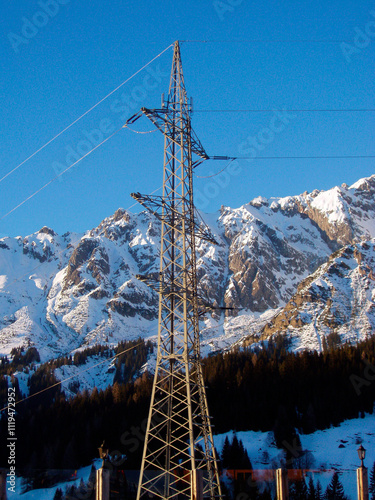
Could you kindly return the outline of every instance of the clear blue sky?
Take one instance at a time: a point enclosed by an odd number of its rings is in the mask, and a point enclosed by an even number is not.
[[[181,43],[181,50],[187,90],[194,100],[193,126],[209,155],[269,156],[374,155],[375,112],[297,112],[276,116],[273,111],[237,113],[214,113],[201,110],[250,109],[374,109],[375,3],[367,0],[303,0],[254,2],[249,0],[136,2],[116,0],[12,0],[3,5],[1,18],[0,59],[2,71],[0,99],[2,118],[0,125],[0,178],[6,174],[100,100],[175,40],[211,40],[211,43]],[[131,192],[151,193],[162,184],[163,138],[159,132],[143,135],[124,130],[18,209],[0,221],[0,236],[28,235],[47,224],[59,233],[89,230],[120,207],[127,208],[132,204]],[[67,162],[67,154],[74,152],[69,161],[84,154],[88,139],[92,143],[121,126],[126,118],[141,107],[159,107],[161,92],[167,92],[172,55],[171,48],[149,66],[151,73],[143,71],[33,158],[1,182],[0,216],[4,215],[56,175]],[[316,189],[325,189],[375,173],[375,159],[275,160],[243,160],[220,176],[194,181],[198,207],[208,212],[217,211],[222,204],[237,207],[260,195],[267,197],[293,195]],[[226,163],[206,161],[195,174],[203,176],[218,172]],[[153,125],[144,118],[137,125],[137,130],[150,131]],[[334,40],[338,42],[323,43],[319,40]]]

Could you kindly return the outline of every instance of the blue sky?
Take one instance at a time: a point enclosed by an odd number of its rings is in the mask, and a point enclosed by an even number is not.
[[[350,184],[375,172],[374,159],[258,160],[258,156],[306,156],[375,155],[374,138],[375,112],[274,112],[283,109],[374,109],[375,2],[371,1],[330,0],[268,1],[231,0],[140,2],[85,0],[15,0],[3,6],[1,19],[0,58],[2,73],[0,100],[0,179],[176,40],[204,40],[208,43],[184,42],[181,47],[186,87],[194,102],[193,126],[209,155],[254,156],[253,160],[240,160],[215,177],[201,178],[219,172],[226,164],[207,160],[196,172],[195,191],[197,206],[208,213],[218,210],[222,204],[237,207],[260,195],[267,197],[294,195],[315,189],[328,189],[343,182]],[[150,193],[162,185],[163,138],[160,133],[138,134],[123,130],[58,179],[6,217],[7,213],[113,131],[121,127],[126,118],[142,107],[159,107],[161,93],[167,92],[172,55],[171,48],[38,154],[0,182],[0,236],[28,235],[46,224],[61,234],[67,231],[84,231],[93,227],[120,207],[126,208],[133,204],[130,192]],[[152,124],[145,119],[137,122],[137,131],[152,131]],[[269,111],[227,113],[206,110],[269,110]]]

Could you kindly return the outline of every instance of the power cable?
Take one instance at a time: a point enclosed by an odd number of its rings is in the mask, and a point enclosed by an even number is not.
[[[33,272],[40,268],[43,264],[43,262],[42,262],[33,268],[28,272],[18,278],[15,278],[12,282],[7,285],[9,286],[13,284],[13,283],[21,281],[24,278],[28,276],[30,277]],[[64,248],[59,252],[55,254],[54,253],[54,257],[59,257],[65,252],[66,252],[67,248]],[[135,206],[139,204],[136,202],[131,205],[127,208],[123,210],[128,211]],[[152,192],[151,195],[154,194],[161,189],[164,186],[160,186]]]
[[[194,110],[194,113],[247,113],[254,112],[252,113],[263,112],[279,111],[294,112],[375,112],[375,109],[371,108],[351,109],[292,109],[278,108],[274,108],[264,109],[220,109],[222,110],[214,109],[210,109]]]
[[[62,175],[73,167],[98,148],[103,144],[113,137],[124,128],[126,128],[135,133],[140,134],[149,134],[158,130],[156,129],[148,131],[137,131],[130,128],[129,125],[134,123],[139,119],[142,114],[137,114],[131,116],[125,123],[125,124],[109,136],[87,153],[57,175],[45,184],[32,194],[25,199],[6,214],[0,217],[0,221],[6,217],[33,197],[44,189]],[[132,207],[136,204],[134,204],[130,207]],[[159,187],[156,191],[160,189]]]
[[[232,158],[220,171],[214,174],[213,174],[206,176],[195,176],[198,178],[202,178],[202,179],[214,177],[218,175],[226,169],[236,158]]]
[[[117,130],[112,134],[79,159],[68,167],[58,174],[37,190],[8,212],[4,215],[0,217],[0,220],[2,220],[20,207],[29,200],[31,199],[65,173],[72,168],[89,155],[93,152],[103,144],[113,137],[125,127],[123,126]]]
[[[112,361],[121,355],[143,344],[143,341],[133,346],[124,350],[112,357],[98,363],[83,370],[80,370],[78,374],[73,375],[52,385],[16,402],[15,405],[16,405],[32,398],[38,395],[50,390],[55,387],[67,381],[77,377],[86,372],[90,370],[107,362],[111,362]],[[0,409],[0,412],[7,410],[9,406]],[[13,403],[12,406],[13,408]]]
[[[258,159],[263,159],[267,160],[274,159],[342,159],[371,158],[375,158],[375,155],[321,155],[317,156],[252,156],[248,157],[244,156],[209,156],[208,159],[213,160],[229,160]]]
[[[375,158],[375,155],[356,155],[348,156],[343,155],[339,156],[267,156],[238,157],[218,156],[213,156],[208,159],[215,160],[230,160],[219,172],[205,176],[196,175],[196,179],[197,178],[205,179],[215,177],[221,173],[228,168],[231,163],[235,160],[259,160],[257,159],[264,160],[287,159],[358,159],[356,158],[363,159]]]
[[[132,129],[128,127],[127,128],[134,133],[139,134],[148,134],[153,133],[158,131],[159,130],[155,128],[155,129],[148,131],[137,131]]]
[[[234,157],[233,159],[241,160],[242,159],[266,160],[283,159],[368,159],[375,158],[375,155],[335,155],[331,156],[327,155],[322,155],[320,156],[267,156],[245,157]]]
[[[25,203],[47,187],[62,175],[72,168],[80,162],[98,148],[106,142],[113,137],[124,128],[127,128],[133,132],[139,134],[146,134],[153,133],[155,130],[148,131],[142,132],[144,131],[137,131],[133,130],[128,127],[128,121],[122,127],[117,130],[112,134],[75,162],[54,177],[41,187],[4,215],[0,217],[1,221]]]
[[[98,102],[69,125],[51,139],[31,155],[1,178],[0,183],[24,164],[56,139],[75,124],[94,109],[124,85],[127,83],[147,67],[158,58],[166,51],[174,45],[171,44],[156,56],[138,70]]]
[[[217,40],[180,40],[180,43],[353,43],[353,40],[327,39],[265,39],[247,39],[237,40],[233,39],[231,40],[219,39]]]

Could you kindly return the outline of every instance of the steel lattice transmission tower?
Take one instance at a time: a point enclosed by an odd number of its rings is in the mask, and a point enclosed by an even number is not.
[[[179,44],[175,42],[168,98],[159,109],[150,110],[145,108],[141,110],[165,136],[164,152],[163,196],[149,196],[136,193],[131,195],[161,220],[161,243],[160,272],[153,275],[137,277],[159,292],[158,345],[157,360],[140,476],[137,499],[153,497],[165,499],[189,499],[216,498],[221,496],[219,477],[200,359],[199,326],[195,240],[201,238],[216,243],[207,228],[195,221],[197,217],[193,203],[193,169],[208,157],[191,127],[191,105],[186,93],[183,76]]]

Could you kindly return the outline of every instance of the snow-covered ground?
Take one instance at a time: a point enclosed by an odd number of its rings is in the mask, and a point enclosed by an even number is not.
[[[81,479],[86,483],[88,482],[91,470],[91,466],[88,466],[76,471],[73,478],[69,482],[57,484],[53,487],[33,490],[23,493],[24,488],[22,485],[23,481],[21,477],[17,478],[15,492],[7,491],[8,500],[53,500],[57,489],[60,488],[65,493],[66,488],[70,487],[74,484],[77,488],[80,484]],[[94,466],[98,469],[101,465],[101,460],[95,460]]]
[[[315,483],[319,480],[324,490],[330,481],[335,470],[342,472],[339,479],[343,484],[346,494],[353,500],[357,499],[356,480],[356,469],[360,466],[357,450],[361,443],[367,451],[366,455],[365,464],[370,470],[375,460],[375,414],[366,414],[365,418],[361,418],[344,421],[341,425],[306,435],[300,435],[302,449],[307,450],[312,454],[308,475],[312,475]],[[241,431],[236,433],[237,437],[242,441],[251,461],[253,469],[277,468],[283,456],[283,452],[275,446],[272,432]],[[233,431],[223,434],[213,436],[216,448],[221,451],[226,435],[231,442]]]
[[[202,322],[200,331],[201,347],[202,356],[207,356],[213,353],[224,351],[228,351],[232,349],[237,345],[241,346],[245,336],[258,335],[260,331],[282,308],[266,310],[264,313],[241,311],[237,316],[231,317],[225,317],[221,315],[218,321],[210,317],[205,320],[205,323]]]
[[[311,453],[308,476],[312,476],[315,483],[319,480],[324,490],[330,481],[335,469],[340,473],[340,479],[344,486],[345,491],[351,500],[356,500],[356,469],[360,465],[357,453],[357,449],[361,443],[367,451],[365,464],[370,469],[375,460],[375,415],[366,414],[364,418],[353,419],[343,422],[340,426],[320,431],[307,435],[300,435],[302,449],[307,450]],[[283,457],[282,451],[275,446],[272,432],[241,431],[236,433],[238,438],[242,441],[252,463],[254,469],[273,469],[278,468]],[[73,484],[79,485],[81,478],[87,483],[90,473],[91,465],[79,470],[73,480],[66,483],[62,483],[49,488],[22,493],[22,479],[17,478],[16,493],[8,492],[8,500],[53,500],[57,488],[64,490]],[[227,435],[230,441],[233,436],[233,431],[227,433],[214,436],[215,446],[220,453]],[[100,461],[96,460],[94,464],[96,468],[100,467]]]

